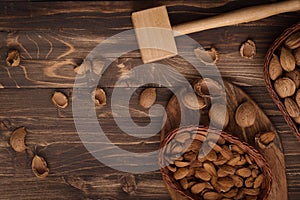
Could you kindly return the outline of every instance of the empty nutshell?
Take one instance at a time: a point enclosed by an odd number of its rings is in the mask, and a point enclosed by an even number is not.
[[[251,126],[255,123],[256,117],[256,110],[253,104],[252,103],[247,101],[247,102],[242,103],[237,109],[235,113],[235,120],[238,125],[243,128]]]
[[[140,96],[139,102],[141,106],[147,109],[148,109],[155,103],[156,99],[156,88],[148,88],[144,89]]]
[[[219,60],[219,55],[218,51],[214,48],[210,48],[209,50],[205,50],[205,49],[199,47],[194,50],[194,52],[196,56],[199,60],[207,65],[210,65],[217,64]]]
[[[20,55],[19,51],[14,49],[15,50],[10,50],[7,55],[6,62],[7,66],[11,67],[15,67],[19,66],[20,62]]]
[[[248,40],[242,44],[240,48],[240,54],[243,58],[252,59],[253,59],[256,53],[256,47],[255,43],[251,40]]]
[[[60,108],[66,108],[68,105],[68,100],[67,96],[63,93],[61,92],[55,91],[52,97],[52,101],[54,105]]]
[[[47,163],[43,157],[36,155],[33,157],[32,164],[32,170],[36,177],[41,178],[45,178],[49,173],[49,169]]]
[[[281,98],[285,98],[291,96],[295,93],[296,89],[296,86],[293,80],[289,79],[291,78],[283,77],[285,78],[280,78],[275,81],[274,86],[276,92]]]
[[[284,47],[282,47],[280,53],[280,63],[282,67],[285,71],[289,72],[294,70],[296,65],[295,66],[296,62],[295,57],[293,55],[291,50]]]
[[[10,144],[13,149],[17,152],[24,152],[26,150],[25,139],[27,133],[25,127],[20,127],[13,131],[13,133],[11,135],[10,140]]]
[[[92,95],[94,99],[94,101],[96,106],[101,107],[105,105],[106,105],[107,100],[106,99],[106,94],[104,90],[100,88],[96,88]]]
[[[272,80],[275,80],[281,76],[283,72],[283,70],[280,63],[279,59],[277,55],[273,54],[272,59],[270,61],[268,71],[269,71],[269,75]]]
[[[210,120],[215,127],[218,128],[226,128],[229,122],[229,114],[227,108],[227,106],[223,104],[219,103],[214,103],[209,110],[209,116]]]

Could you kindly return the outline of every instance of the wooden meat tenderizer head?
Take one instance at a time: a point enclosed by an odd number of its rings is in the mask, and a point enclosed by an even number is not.
[[[241,9],[211,17],[182,24],[171,27],[167,11],[166,6],[157,7],[132,13],[132,20],[140,50],[143,62],[148,63],[171,57],[177,55],[177,50],[174,37],[210,29],[238,24],[258,20],[282,13],[296,11],[300,10],[300,0],[289,0],[281,2],[265,5],[255,6]]]

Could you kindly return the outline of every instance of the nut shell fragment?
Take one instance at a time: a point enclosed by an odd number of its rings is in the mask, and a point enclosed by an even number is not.
[[[6,62],[7,66],[11,67],[15,67],[19,66],[20,62],[20,55],[18,50],[10,50],[8,53],[6,60]]]
[[[96,88],[96,89],[93,94],[94,99],[95,103],[96,106],[100,107],[106,105],[106,94],[104,90],[100,88]]]
[[[148,109],[153,105],[156,100],[156,88],[147,88],[145,89],[144,89],[140,96],[140,102],[139,102],[141,106],[147,109]]]
[[[35,155],[32,161],[32,170],[35,175],[39,178],[46,178],[44,177],[48,176],[49,172],[49,167],[48,169],[47,163],[43,157],[36,155]]]
[[[13,149],[17,152],[24,152],[26,150],[25,139],[27,133],[25,127],[21,127],[17,129],[15,129],[10,138],[10,144]]]
[[[248,40],[242,44],[240,50],[240,55],[245,58],[251,59],[255,56],[256,52],[256,47],[255,43],[251,40]]]
[[[218,51],[214,48],[212,48],[208,50],[206,50],[202,48],[196,48],[194,51],[195,54],[198,59],[202,62],[208,65],[210,65],[218,63],[219,59],[219,55]]]
[[[216,81],[210,78],[202,78],[204,79],[199,79],[194,82],[194,91],[195,91],[197,95],[201,96],[216,97],[221,96],[225,91],[221,85]]]
[[[56,106],[60,108],[66,108],[68,105],[68,99],[66,95],[64,93],[55,91],[52,97],[52,101],[54,104]]]

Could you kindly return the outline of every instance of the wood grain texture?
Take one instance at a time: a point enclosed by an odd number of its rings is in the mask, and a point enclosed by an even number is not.
[[[58,110],[52,104],[50,97],[56,89],[72,97],[72,89],[76,74],[72,69],[81,64],[84,59],[100,42],[113,35],[132,28],[131,12],[167,4],[171,24],[174,25],[219,14],[244,7],[274,2],[273,0],[261,0],[245,1],[239,0],[167,1],[134,1],[58,2],[0,1],[0,122],[0,154],[0,184],[1,199],[100,199],[104,200],[129,199],[170,199],[158,170],[152,173],[135,174],[137,189],[134,195],[129,195],[121,190],[120,176],[127,174],[107,167],[94,158],[84,147],[76,131],[70,106],[65,109]],[[200,32],[189,35],[204,47],[216,47],[220,53],[220,61],[218,66],[223,78],[240,86],[260,106],[270,119],[281,137],[285,156],[289,199],[298,200],[300,196],[300,143],[295,139],[266,90],[263,80],[263,64],[265,53],[276,37],[286,28],[299,21],[299,12],[279,15],[255,22]],[[135,152],[154,150],[159,147],[159,134],[147,139],[137,139],[120,132],[115,125],[108,102],[107,107],[96,110],[99,121],[105,128],[105,132],[112,141],[123,148]],[[29,133],[25,140],[30,147],[36,147],[36,153],[44,156],[50,166],[50,175],[44,180],[38,180],[31,172],[29,155],[15,153],[8,144],[9,136],[12,130],[21,126],[27,127]],[[137,87],[138,83],[128,80],[116,86],[116,81],[130,70],[142,63],[139,52],[133,51],[115,60],[103,75],[99,84],[107,93],[109,99],[115,87]],[[172,67],[191,81],[199,76],[194,68],[181,58],[175,57],[160,62]],[[135,123],[146,126],[150,121],[148,112],[136,104],[141,88],[139,88],[133,96],[130,103],[130,112]],[[257,54],[253,60],[245,60],[239,56],[239,45],[248,38],[252,38],[257,46]],[[5,61],[8,49],[18,49],[21,54],[21,67],[7,68]],[[167,88],[158,88],[158,103],[165,107],[172,94]],[[161,126],[163,112],[152,113],[154,125]],[[123,38],[121,45],[128,45],[132,42]],[[181,87],[179,83],[170,85],[175,88]],[[130,119],[118,116],[125,123]]]

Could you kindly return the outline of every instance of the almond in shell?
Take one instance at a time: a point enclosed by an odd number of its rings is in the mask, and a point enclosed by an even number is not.
[[[266,145],[267,145],[274,141],[276,135],[275,132],[271,131],[267,132],[266,132],[260,135],[260,142]]]
[[[144,89],[140,96],[140,100],[139,102],[141,106],[147,109],[148,109],[153,105],[156,100],[156,88],[147,88],[145,89]]]
[[[296,65],[294,64],[296,64],[295,57],[293,55],[291,50],[284,47],[282,47],[280,53],[280,62],[282,67],[285,71],[290,72],[294,70]]]
[[[270,59],[269,70],[268,68],[269,72],[269,73],[271,80],[275,80],[281,76],[283,71],[278,57],[277,55],[273,54],[271,61]]]
[[[274,86],[276,92],[281,98],[285,98],[291,96],[295,93],[296,89],[296,85],[293,80],[289,79],[291,78],[284,77],[282,78],[280,78],[275,81]]]
[[[300,32],[295,32],[297,33],[294,33],[285,40],[285,46],[289,48],[290,49],[295,49],[299,47],[300,47]]]
[[[247,102],[242,103],[237,109],[235,113],[235,120],[238,125],[243,128],[248,127],[253,125],[256,119],[256,112],[257,112],[255,107],[254,106],[251,102],[245,101]]]

